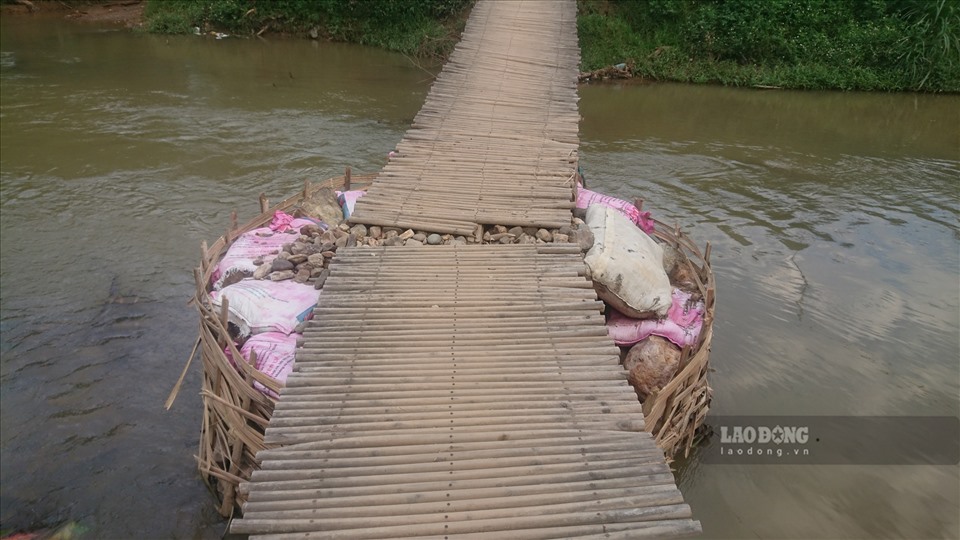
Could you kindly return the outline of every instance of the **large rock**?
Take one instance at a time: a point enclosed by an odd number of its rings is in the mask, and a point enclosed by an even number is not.
[[[664,387],[676,374],[681,354],[681,350],[667,339],[659,336],[650,336],[632,347],[625,358],[623,366],[628,372],[628,381],[636,390],[641,400]]]
[[[272,271],[272,262],[266,262],[257,267],[253,275],[253,278],[259,280],[265,279]]]
[[[293,280],[298,283],[306,283],[311,276],[311,270],[307,268],[300,268],[293,277]]]
[[[309,250],[309,246],[311,246],[314,244],[309,244],[299,241],[297,241],[291,245],[290,249],[290,253],[295,256],[296,255],[304,254]]]
[[[327,230],[322,233],[319,238],[320,245],[329,244],[334,244],[338,237],[333,230]]]
[[[318,225],[312,224],[308,224],[300,227],[300,234],[309,238],[314,238],[320,235],[323,231]]]
[[[519,244],[525,244],[529,245],[532,244],[536,244],[536,239],[535,237],[524,232],[519,236],[518,241]]]
[[[299,208],[300,214],[319,220],[332,226],[338,224],[343,218],[343,212],[337,201],[336,195],[333,189],[324,187],[312,192],[309,198],[305,199],[300,203]]]
[[[574,229],[569,237],[569,241],[579,245],[581,252],[586,253],[591,249],[595,241],[595,235],[584,225],[579,229]]]
[[[672,285],[687,292],[694,293],[699,292],[697,271],[683,251],[667,244],[663,244],[664,254],[663,267],[667,274]]]
[[[273,281],[280,281],[289,279],[293,278],[295,274],[293,270],[286,270],[282,271],[275,271],[269,274],[269,279]]]
[[[271,266],[271,271],[276,272],[281,271],[292,270],[295,265],[294,263],[285,258],[277,257],[272,261]]]

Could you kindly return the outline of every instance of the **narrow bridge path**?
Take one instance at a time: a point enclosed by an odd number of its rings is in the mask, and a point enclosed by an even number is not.
[[[350,222],[470,235],[478,223],[508,225],[558,227],[569,224],[577,162],[578,136],[577,77],[579,60],[575,1],[533,1],[479,2],[473,9],[462,39],[435,82],[421,111],[397,148],[399,156],[391,159],[358,204]]]
[[[644,428],[642,410],[619,365],[618,350],[607,335],[603,314],[577,245],[541,244],[352,248],[339,250],[297,359],[266,432],[266,442],[277,447],[257,454],[261,467],[242,488],[249,493],[243,517],[232,522],[231,531],[266,538],[628,538],[688,536],[700,532],[658,447]],[[471,235],[480,224],[556,227],[570,223],[577,144],[575,1],[489,1],[481,0],[473,10],[466,32],[394,158],[358,204],[353,222]]]

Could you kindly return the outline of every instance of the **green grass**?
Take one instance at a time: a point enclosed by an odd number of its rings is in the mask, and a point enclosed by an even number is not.
[[[578,0],[578,26],[583,70],[587,71],[622,62],[632,63],[636,74],[650,79],[743,86],[773,86],[786,88],[897,91],[960,92],[960,0]],[[444,57],[453,47],[463,27],[470,0],[148,0],[145,12],[147,30],[160,33],[191,33],[195,27],[251,36],[262,30],[305,36],[314,29],[325,39],[360,43],[423,57]]]
[[[254,35],[265,27],[268,31],[307,36],[312,29],[325,39],[365,44],[423,57],[442,57],[451,51],[462,30],[470,0],[256,0],[149,0],[145,10],[146,30],[157,33],[191,33],[196,26],[202,31],[215,30],[240,35]]]
[[[584,71],[622,62],[632,63],[637,74],[650,79],[743,86],[775,86],[784,88],[901,91],[960,92],[960,1],[950,0],[579,0],[579,31]]]

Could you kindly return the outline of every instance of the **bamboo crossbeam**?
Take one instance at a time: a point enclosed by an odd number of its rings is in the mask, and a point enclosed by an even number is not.
[[[626,479],[622,482],[610,482],[610,488],[598,489],[589,482],[568,483],[568,490],[558,493],[552,485],[517,486],[507,489],[500,488],[442,489],[431,491],[425,490],[413,495],[403,493],[391,494],[356,495],[342,495],[333,490],[322,492],[306,491],[283,494],[291,498],[285,499],[276,498],[265,500],[250,501],[246,506],[247,511],[258,512],[315,507],[317,499],[323,498],[328,508],[335,508],[355,506],[370,507],[381,505],[410,504],[415,502],[428,503],[462,501],[488,501],[495,498],[509,498],[511,504],[521,505],[537,501],[549,503],[589,501],[594,495],[609,496],[627,495],[631,492],[631,488],[672,484],[674,480],[671,474],[655,474]],[[477,506],[488,506],[482,503]]]
[[[638,497],[635,502],[617,501],[621,506],[604,505],[595,511],[577,511],[576,505],[545,507],[525,507],[512,512],[507,509],[500,514],[483,512],[454,514],[455,519],[442,521],[443,525],[437,525],[432,515],[428,522],[409,515],[404,520],[396,517],[389,521],[385,518],[313,519],[290,519],[284,520],[268,519],[235,521],[231,531],[237,533],[271,533],[280,530],[294,532],[320,532],[335,527],[349,530],[352,538],[393,538],[420,534],[455,535],[466,533],[491,533],[518,528],[517,518],[522,517],[526,526],[520,528],[541,528],[550,526],[629,522],[689,518],[691,514],[688,505],[676,503],[678,497],[665,495],[654,501],[646,501]],[[403,525],[391,525],[400,521]]]
[[[616,476],[617,470],[600,470],[593,476],[585,471],[564,474],[534,475],[507,480],[503,479],[480,479],[428,482],[418,482],[397,486],[391,493],[384,493],[375,486],[353,486],[261,491],[251,494],[250,500],[254,503],[275,503],[288,504],[293,501],[329,500],[336,506],[342,501],[347,505],[352,497],[368,503],[375,501],[408,500],[414,496],[422,500],[467,500],[471,498],[487,498],[495,494],[510,496],[555,492],[557,482],[567,486],[571,493],[601,489],[612,490],[664,484],[672,482],[672,475],[665,466],[643,465],[624,470],[624,476]],[[243,484],[240,491],[244,492],[250,484]],[[598,482],[602,482],[603,488],[598,487]]]
[[[483,499],[471,501],[469,505],[454,501],[438,503],[412,503],[363,507],[344,507],[324,509],[301,509],[295,508],[273,509],[266,512],[249,511],[246,519],[325,519],[378,518],[384,516],[397,516],[393,523],[402,523],[409,516],[412,522],[430,522],[433,514],[439,511],[467,520],[495,517],[516,517],[543,510],[547,513],[562,513],[569,510],[575,510],[577,505],[584,502],[583,497],[564,495],[546,495],[542,496]],[[658,504],[682,504],[682,498],[674,485],[663,486],[649,486],[644,494],[640,496],[628,492],[595,494],[589,506],[595,510],[627,507],[642,507]],[[464,505],[471,509],[464,510]]]

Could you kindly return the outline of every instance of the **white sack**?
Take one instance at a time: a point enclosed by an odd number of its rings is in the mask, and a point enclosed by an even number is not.
[[[625,315],[635,318],[665,317],[670,307],[672,290],[668,278],[662,266],[663,251],[661,246],[615,209],[599,205],[592,205],[587,208],[585,221],[595,236],[595,243],[585,256],[585,261],[590,271],[599,297]]]

